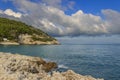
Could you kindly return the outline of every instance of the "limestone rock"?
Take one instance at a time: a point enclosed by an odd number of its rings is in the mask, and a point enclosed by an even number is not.
[[[48,74],[44,71],[49,71],[54,68],[55,68],[54,66],[50,66],[50,65],[54,65],[54,63],[52,62],[47,62],[42,59],[38,57],[23,56],[23,55],[16,54],[12,54],[4,53],[0,52],[0,80],[40,80],[36,78],[41,78],[47,75]],[[25,79],[20,79],[20,78],[24,78]],[[48,69],[47,67],[48,64]]]
[[[24,44],[31,45],[32,44],[33,45],[37,44],[36,45],[44,44],[48,45],[53,44],[59,44],[59,42],[58,41],[53,39],[54,40],[48,41],[34,40],[32,39],[33,35],[23,34],[21,34],[20,36],[19,34],[19,39],[18,43],[20,44]],[[42,37],[38,35],[33,34],[35,35],[33,36],[36,36],[36,38],[45,38],[46,40],[46,37]]]
[[[100,78],[97,79],[90,76],[85,76],[78,74],[71,70],[68,70],[68,71],[60,73],[61,72],[53,72],[53,74],[52,75],[48,75],[45,77],[41,79],[43,80],[105,80],[103,79],[98,79]]]
[[[102,79],[96,79],[90,76],[85,76],[78,74],[71,70],[69,70],[65,72],[51,72],[51,74],[47,73],[48,72],[55,68],[57,68],[57,64],[53,62],[47,62],[42,59],[38,57],[33,57],[16,54],[13,54],[0,52],[0,80],[104,80]]]

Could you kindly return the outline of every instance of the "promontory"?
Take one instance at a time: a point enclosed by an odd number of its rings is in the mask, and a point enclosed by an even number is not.
[[[27,44],[59,44],[59,42],[54,38],[50,36],[46,33],[39,29],[33,27],[22,22],[8,19],[6,18],[0,18],[0,44],[7,45],[12,45]]]

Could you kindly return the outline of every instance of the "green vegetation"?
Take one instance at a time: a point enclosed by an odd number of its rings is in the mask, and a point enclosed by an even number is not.
[[[53,41],[55,39],[51,37],[46,37],[42,38],[34,36],[32,36],[32,39],[35,41],[44,41],[42,42]]]
[[[56,40],[55,39],[51,37],[46,33],[45,33],[39,29],[37,29],[31,26],[27,25],[24,23],[17,21],[4,18],[0,18],[0,41],[3,41],[4,38],[8,38],[6,39],[13,41],[18,41],[18,38],[20,34],[25,34],[32,35],[36,34],[34,35],[39,35],[41,37],[45,37],[43,38],[39,38],[35,36],[32,37],[34,41],[35,40],[48,41]]]

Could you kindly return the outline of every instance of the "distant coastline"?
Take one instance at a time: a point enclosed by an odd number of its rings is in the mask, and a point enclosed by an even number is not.
[[[17,42],[0,42],[0,45],[21,45]]]
[[[21,45],[19,44],[26,45],[42,45],[40,44],[44,45],[59,44],[59,42],[54,38],[41,30],[34,27],[26,24],[22,22],[8,19],[6,18],[1,18],[0,16],[0,44],[5,45]]]
[[[0,45],[57,45],[61,44],[57,41],[53,41],[45,42],[38,41],[38,42],[27,43],[24,43],[22,44],[18,42],[8,41],[2,41],[4,42],[0,42]]]
[[[6,38],[4,38],[3,41],[0,41],[1,46],[2,45],[22,45],[20,44],[25,45],[52,45],[52,44],[56,45],[61,44],[55,39],[48,41],[34,40],[32,37],[34,36],[26,34],[23,34],[18,36],[20,36],[18,39],[18,41],[13,41],[9,40]],[[38,34],[37,37],[39,36]]]

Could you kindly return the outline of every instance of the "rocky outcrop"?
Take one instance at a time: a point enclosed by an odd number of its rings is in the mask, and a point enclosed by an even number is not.
[[[71,70],[68,70],[68,71],[60,73],[61,72],[53,72],[53,74],[52,75],[48,75],[45,77],[40,80],[105,80],[103,79],[98,79],[94,78],[91,76],[85,76],[78,74]]]
[[[39,40],[35,40],[34,41],[33,36],[37,36],[35,37],[39,39],[44,39],[42,40],[47,39],[46,37],[42,37],[38,35],[30,35],[26,34],[22,34],[20,35],[19,36],[18,41],[14,42],[16,41],[13,41],[7,40],[0,42],[1,45],[20,45],[20,44],[24,45],[22,44],[27,45],[48,45],[55,44],[59,44],[59,42],[58,41],[54,39],[49,41],[50,40],[43,41]],[[49,37],[48,38],[49,40]]]
[[[18,43],[23,44],[30,44],[28,45],[33,44],[38,44],[36,45],[45,44],[47,45],[52,44],[59,44],[59,42],[58,41],[53,39],[54,40],[48,41],[50,40],[47,41],[35,40],[34,41],[33,36],[39,39],[42,39],[47,37],[42,37],[38,35],[34,34],[35,35],[22,34],[20,36],[19,34],[19,39]],[[48,37],[48,39],[49,39],[49,38]]]
[[[47,62],[42,59],[38,57],[33,57],[16,54],[13,54],[0,52],[0,80],[104,80],[102,79],[96,79],[90,76],[83,76],[79,74],[77,74],[71,70],[69,70],[65,72],[59,73],[61,72],[52,72],[50,75],[48,72],[56,68],[57,68],[57,64],[53,62]]]

